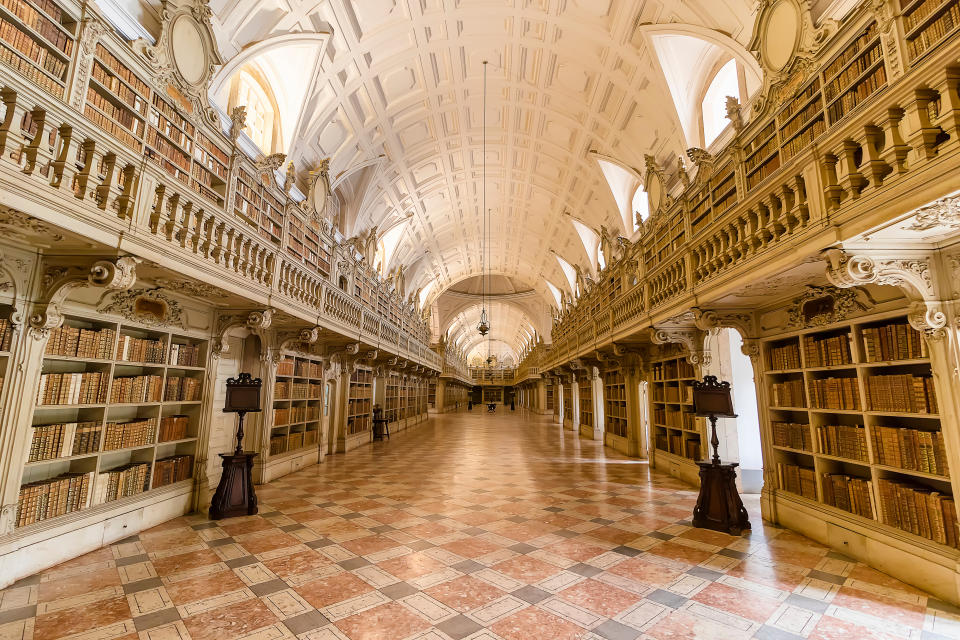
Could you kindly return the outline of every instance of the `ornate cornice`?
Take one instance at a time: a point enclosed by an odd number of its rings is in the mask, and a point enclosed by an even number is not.
[[[44,259],[42,266],[43,273],[40,283],[41,289],[40,302],[35,304],[29,320],[31,337],[39,340],[47,338],[51,329],[62,326],[63,321],[62,308],[63,303],[72,292],[80,288],[88,286],[101,288],[111,291],[127,290],[136,283],[136,266],[141,260],[131,256],[125,256],[112,260],[100,260],[88,265],[66,264]]]

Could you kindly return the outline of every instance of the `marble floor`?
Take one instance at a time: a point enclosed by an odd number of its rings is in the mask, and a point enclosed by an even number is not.
[[[761,524],[756,499],[748,499],[754,531],[741,539],[688,526],[696,494],[682,483],[564,431],[540,417],[507,412],[491,416],[477,411],[439,417],[386,442],[329,458],[323,463],[259,488],[260,515],[213,522],[198,514],[180,518],[19,582],[0,593],[0,640],[98,639],[205,640],[300,638],[306,640],[527,640],[740,639],[789,640],[892,639],[935,640],[960,637],[960,610],[788,531]]]

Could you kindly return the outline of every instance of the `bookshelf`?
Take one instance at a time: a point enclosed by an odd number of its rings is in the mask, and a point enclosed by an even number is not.
[[[901,18],[908,59],[912,63],[955,33],[960,22],[960,0],[900,0]]]
[[[777,137],[777,130],[775,121],[771,121],[758,132],[744,147],[746,180],[748,190],[752,189],[780,167],[781,163],[779,144]]]
[[[546,405],[545,409],[549,411],[553,411],[555,407],[555,389],[554,385],[550,384],[546,384],[545,392],[546,396]]]
[[[770,402],[767,411],[780,490],[844,512],[866,525],[891,527],[949,547],[958,548],[957,516],[951,489],[949,463],[940,426],[937,401],[925,341],[901,312],[876,315],[770,338],[764,342],[764,376]]]
[[[572,400],[573,396],[572,391],[572,386],[569,382],[563,385],[562,397],[563,399],[563,420],[572,422],[573,416],[573,405]]]
[[[401,383],[399,375],[395,374],[390,374],[386,379],[383,412],[383,417],[390,423],[398,422],[400,415],[400,395]]]
[[[706,449],[702,420],[695,417],[692,396],[692,383],[698,379],[695,367],[689,363],[679,345],[668,344],[661,347],[661,356],[652,362],[650,394],[654,449],[694,461],[701,460]]]
[[[7,65],[58,99],[64,97],[68,70],[75,45],[77,21],[59,6],[50,0],[38,0],[34,3],[23,0],[1,0],[0,5],[0,59]]]
[[[191,173],[191,187],[201,195],[221,207],[225,202],[226,186],[228,178],[229,156],[213,140],[198,131],[193,150],[193,161]]]
[[[270,433],[270,456],[279,456],[317,447],[320,438],[320,426],[324,386],[322,362],[313,358],[290,354],[284,354],[277,367],[274,385],[272,423]]]
[[[593,390],[592,380],[589,376],[585,376],[578,380],[579,392],[579,424],[592,430],[594,423]]]
[[[45,349],[36,404],[32,420],[31,442],[23,469],[16,525],[21,528],[192,478],[206,361],[207,341],[193,336],[139,327],[86,316],[69,315],[61,328],[53,330]]]
[[[306,219],[298,214],[292,213],[287,220],[287,252],[303,262],[306,267],[313,269],[325,277],[330,276],[331,252],[330,246],[320,233],[318,224],[314,221]]]
[[[194,131],[194,126],[180,114],[178,109],[168,102],[159,93],[153,93],[148,116],[149,124],[145,140],[146,145],[145,156],[173,178],[187,185],[190,185],[191,163]]]
[[[787,161],[807,146],[818,136],[826,130],[826,122],[824,116],[820,76],[815,76],[788,102],[778,111],[775,117],[776,126],[779,130],[780,150],[783,161]]]
[[[428,398],[427,400],[429,407],[436,408],[436,381],[431,380],[428,386]]]
[[[627,407],[625,378],[621,369],[605,372],[604,376],[605,422],[605,429],[606,433],[623,438],[627,438]]]
[[[359,367],[350,375],[347,418],[347,435],[353,435],[369,431],[371,427],[373,373],[371,369]]]
[[[138,151],[143,149],[142,140],[146,130],[147,113],[150,105],[149,97],[150,91],[148,86],[136,76],[134,72],[113,55],[101,44],[97,44],[83,112],[95,125],[118,138],[127,146]]]
[[[503,400],[503,387],[484,387],[483,390],[482,396],[484,404],[491,403],[502,404]]]
[[[831,124],[835,123],[874,93],[886,86],[886,72],[876,21],[868,25],[839,53],[827,64],[823,71],[823,91],[827,114]]]

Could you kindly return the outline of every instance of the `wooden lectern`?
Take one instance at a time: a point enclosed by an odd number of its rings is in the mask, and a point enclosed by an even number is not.
[[[254,452],[244,452],[242,445],[244,416],[249,412],[260,412],[262,380],[258,378],[252,379],[250,373],[241,373],[238,378],[228,378],[226,385],[226,395],[224,412],[234,412],[238,414],[237,445],[233,454],[221,454],[223,471],[216,491],[212,499],[209,511],[210,519],[217,520],[222,518],[256,514],[258,510],[252,475],[253,460],[258,454]]]
[[[693,382],[693,397],[696,416],[709,418],[711,426],[712,461],[699,461],[701,485],[697,503],[693,513],[693,526],[715,530],[738,536],[743,530],[751,528],[748,516],[736,487],[736,469],[738,463],[721,464],[718,452],[719,439],[717,435],[716,422],[718,417],[738,417],[734,414],[729,382],[720,382],[715,376],[707,375],[702,382]]]

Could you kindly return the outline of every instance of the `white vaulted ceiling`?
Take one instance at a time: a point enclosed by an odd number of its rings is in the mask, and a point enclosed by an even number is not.
[[[296,32],[327,34],[315,78],[310,78],[289,153],[302,176],[322,158],[330,157],[332,177],[384,155],[360,205],[355,202],[348,235],[378,225],[381,231],[403,224],[395,233],[383,271],[406,264],[408,293],[426,286],[425,304],[431,304],[451,285],[480,272],[482,155],[482,61],[488,60],[487,206],[492,212],[489,269],[538,292],[547,305],[557,302],[546,281],[566,290],[567,279],[551,250],[568,262],[589,269],[588,254],[570,216],[597,230],[602,224],[629,236],[633,233],[592,152],[639,170],[647,153],[671,164],[688,147],[658,55],[641,25],[688,24],[692,30],[714,30],[731,43],[744,45],[752,33],[752,0],[214,0],[214,26],[224,58],[229,60],[265,40]],[[504,342],[516,345],[516,331],[505,327]],[[503,322],[521,322],[514,312]]]

